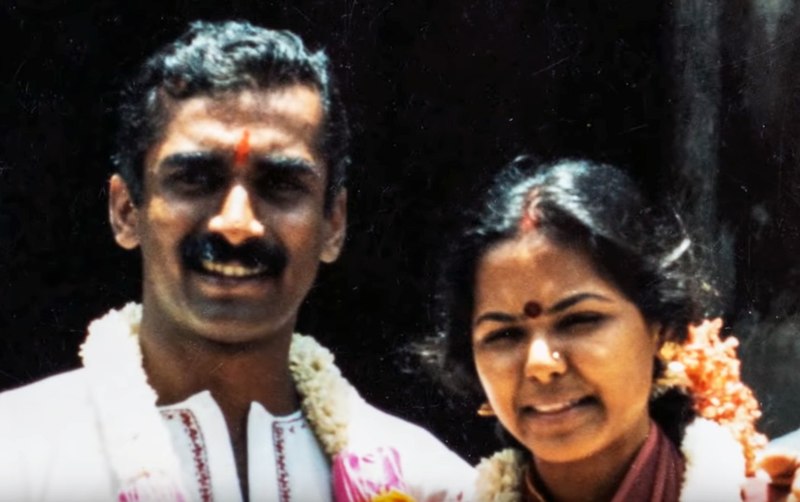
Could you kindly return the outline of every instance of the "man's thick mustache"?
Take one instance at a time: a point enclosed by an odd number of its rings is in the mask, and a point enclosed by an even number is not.
[[[202,261],[210,261],[216,263],[226,263],[235,262],[245,267],[253,268],[266,267],[269,275],[277,276],[281,274],[287,265],[288,257],[284,248],[280,245],[256,239],[248,240],[237,246],[233,246],[224,238],[216,234],[189,235],[181,244],[181,253],[184,260],[193,267],[198,267]]]

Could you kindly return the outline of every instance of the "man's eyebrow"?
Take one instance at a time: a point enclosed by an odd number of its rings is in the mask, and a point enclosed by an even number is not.
[[[171,154],[161,160],[160,165],[166,168],[186,168],[204,166],[218,166],[224,163],[224,158],[220,153],[211,151],[190,151],[188,152],[179,152]]]
[[[509,323],[514,322],[518,320],[520,316],[517,316],[501,312],[487,312],[478,317],[473,324],[473,327],[476,327],[480,324],[484,322],[492,322]]]
[[[279,156],[258,156],[252,160],[256,170],[266,173],[273,171],[278,171],[288,173],[292,173],[300,175],[310,175],[319,178],[322,174],[320,169],[316,168],[314,164],[304,159],[295,157]]]
[[[591,299],[607,302],[611,302],[611,299],[602,295],[595,293],[586,292],[584,293],[579,293],[568,297],[558,302],[547,310],[545,314],[551,314],[561,312],[583,301]]]

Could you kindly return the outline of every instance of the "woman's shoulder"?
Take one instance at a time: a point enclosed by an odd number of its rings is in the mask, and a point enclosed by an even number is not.
[[[741,500],[741,488],[745,480],[745,458],[740,444],[729,430],[713,421],[697,417],[687,428],[680,448],[686,463],[683,485],[681,491],[681,500]]]

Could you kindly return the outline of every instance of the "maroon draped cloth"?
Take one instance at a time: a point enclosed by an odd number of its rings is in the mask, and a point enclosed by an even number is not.
[[[655,423],[651,423],[650,429],[646,440],[634,459],[629,469],[611,502],[677,502],[679,499],[685,465],[681,454]],[[530,475],[527,475],[524,491],[524,500],[545,502],[545,498],[536,489]]]
[[[630,502],[639,501],[662,502],[675,502],[679,501],[685,465],[682,455],[656,424],[651,422],[650,428],[647,439],[637,455],[611,502]]]

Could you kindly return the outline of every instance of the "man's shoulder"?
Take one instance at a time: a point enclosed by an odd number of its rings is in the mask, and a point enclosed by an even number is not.
[[[420,500],[472,500],[471,495],[474,488],[475,471],[470,465],[427,430],[408,421],[385,412],[359,399],[352,410],[353,414],[350,428],[350,446],[358,451],[373,451],[378,448],[390,448],[397,452],[401,460],[404,476],[414,496]]]
[[[0,393],[0,422],[14,421],[27,423],[54,420],[63,420],[77,411],[85,409],[89,401],[89,396],[84,369],[78,369],[54,375],[20,387]]]
[[[451,469],[471,471],[472,467],[446,445],[426,429],[409,421],[388,413],[360,400],[355,409],[356,414],[350,428],[355,440],[364,448],[368,447],[370,442],[378,446],[387,446],[433,460],[438,459]]]
[[[402,438],[413,438],[419,441],[431,441],[441,445],[441,442],[427,430],[409,421],[382,410],[368,403],[362,399],[358,399],[354,404],[352,414],[354,427],[361,431],[366,432],[386,440],[398,440]]]

